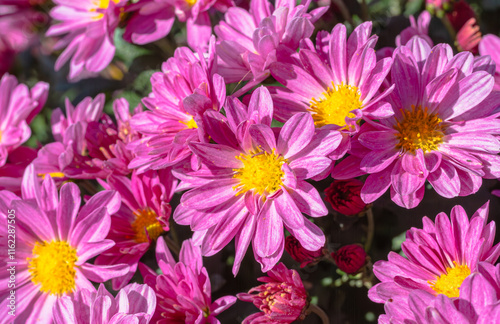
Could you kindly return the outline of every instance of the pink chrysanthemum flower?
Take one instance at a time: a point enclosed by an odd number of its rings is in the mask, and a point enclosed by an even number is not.
[[[403,207],[412,208],[418,205],[423,198],[426,179],[439,194],[447,198],[470,195],[478,190],[482,183],[482,178],[500,178],[500,143],[496,136],[500,133],[500,121],[494,118],[498,100],[493,90],[494,81],[491,75],[477,66],[471,53],[463,52],[453,56],[451,47],[445,44],[440,44],[431,49],[426,42],[418,37],[414,37],[407,46],[400,47],[395,51],[391,77],[396,89],[386,98],[391,104],[394,113],[392,117],[363,124],[356,138],[349,156],[334,168],[332,177],[338,179],[348,179],[365,173],[369,174],[361,191],[361,198],[367,203],[373,202],[390,187],[393,201]]]
[[[55,69],[59,70],[66,62],[70,61],[69,79],[73,81],[94,75],[107,67],[114,57],[115,50],[113,36],[120,20],[120,14],[122,7],[126,4],[127,0],[80,0],[76,2],[72,0],[54,0],[56,7],[51,10],[50,14],[53,19],[60,22],[52,25],[47,32],[47,36],[58,36],[65,35],[53,47],[57,50],[64,49],[55,64]]]
[[[28,125],[39,111],[41,110],[48,96],[48,91],[49,85],[44,82],[39,82],[30,90],[25,84],[18,84],[17,78],[6,73],[0,80],[0,167],[4,166],[7,160],[9,152],[13,151],[27,141],[31,135],[31,131]]]
[[[234,5],[232,0],[142,0],[128,7],[127,11],[133,12],[132,17],[127,23],[127,28],[124,34],[124,39],[137,44],[144,44],[155,41],[166,36],[170,31],[176,17],[182,22],[186,22],[187,42],[192,49],[207,49],[212,33],[212,28],[210,20],[209,10],[213,8],[221,12],[225,12],[227,8]]]
[[[295,0],[277,0],[275,9],[268,0],[251,0],[249,12],[239,7],[228,8],[224,18],[214,29],[218,37],[217,53],[220,58],[220,72],[227,83],[239,82],[245,80],[253,80],[234,95],[242,94],[269,76],[269,65],[276,60],[277,52],[281,49],[287,48],[292,51],[297,49],[300,41],[311,36],[314,30],[313,24],[329,7],[321,7],[307,13],[310,0],[297,6]]]
[[[170,200],[174,193],[176,181],[169,170],[148,171],[140,175],[133,171],[131,179],[123,176],[108,176],[107,183],[99,181],[105,189],[118,191],[122,198],[122,204],[120,210],[111,217],[111,229],[107,238],[114,241],[116,245],[98,256],[95,263],[99,265],[109,265],[123,263],[130,265],[130,270],[127,275],[113,279],[113,289],[118,290],[128,283],[136,271],[139,260],[148,250],[152,242],[169,229],[169,220],[171,212]]]
[[[179,256],[179,262],[176,262],[166,245],[163,237],[158,237],[156,249],[156,258],[162,274],[158,275],[144,264],[140,264],[140,269],[146,283],[155,290],[158,303],[157,308],[152,320],[156,323],[163,324],[176,323],[180,324],[185,323],[201,324],[220,323],[215,317],[236,302],[236,296],[224,296],[212,302],[210,278],[203,264],[200,248],[190,240],[184,241]]]
[[[141,139],[128,146],[136,155],[135,159],[130,163],[129,168],[137,168],[141,171],[162,169],[190,158],[193,166],[197,168],[199,163],[187,145],[191,142],[208,142],[208,137],[205,133],[202,118],[206,110],[219,110],[226,97],[225,84],[221,77],[215,73],[216,65],[215,46],[213,38],[207,60],[201,52],[196,54],[185,47],[179,48],[175,51],[174,56],[162,65],[162,72],[155,73],[151,79],[153,90],[149,97],[143,99],[143,103],[149,110],[134,116],[131,121],[132,128],[143,135]]]
[[[434,223],[426,217],[423,218],[423,229],[412,228],[407,232],[406,241],[402,243],[402,249],[407,258],[393,252],[389,254],[388,261],[379,261],[374,264],[374,273],[381,282],[370,289],[369,296],[372,301],[385,304],[386,318],[397,317],[399,313],[409,312],[408,295],[415,290],[420,290],[436,296],[442,294],[452,298],[456,298],[462,295],[462,287],[464,280],[477,270],[479,262],[495,263],[500,255],[500,244],[494,245],[495,227],[495,222],[487,223],[489,203],[485,203],[469,220],[462,206],[455,206],[451,212],[451,219],[444,213],[438,214]]]
[[[267,272],[267,277],[260,277],[257,280],[265,284],[250,289],[248,293],[238,293],[237,298],[246,302],[251,302],[262,311],[249,316],[243,320],[242,324],[259,323],[291,323],[297,320],[303,320],[305,317],[305,312],[308,305],[307,298],[307,294],[299,275],[296,270],[287,269],[283,263],[279,263],[275,268]]]
[[[335,25],[331,35],[323,34],[322,38],[327,50],[319,48],[315,51],[305,49],[301,49],[296,63],[288,62],[273,63],[270,68],[272,75],[286,87],[273,87],[273,98],[276,107],[275,118],[281,121],[285,121],[295,114],[301,112],[307,112],[311,114],[317,128],[325,127],[334,131],[339,130],[343,132],[344,138],[341,151],[337,155],[342,156],[349,146],[349,135],[359,130],[359,122],[361,118],[385,118],[392,114],[389,104],[381,100],[392,91],[392,87],[379,94],[379,88],[390,70],[392,62],[392,58],[386,58],[377,62],[375,52],[373,48],[377,40],[377,36],[370,37],[371,29],[371,21],[357,27],[347,40],[346,33],[346,27],[342,24]]]
[[[306,181],[330,168],[331,160],[326,156],[338,146],[342,136],[337,132],[316,132],[311,114],[299,113],[290,118],[276,135],[270,127],[273,109],[272,100],[267,89],[261,87],[253,93],[247,110],[237,99],[229,100],[225,108],[227,118],[216,112],[205,116],[208,135],[219,144],[205,143],[191,143],[190,147],[205,165],[200,170],[177,175],[193,189],[183,194],[180,205],[174,210],[174,218],[177,223],[191,226],[196,243],[201,243],[203,255],[214,255],[235,238],[236,252],[232,273],[236,274],[251,241],[255,258],[261,264],[264,272],[270,270],[279,260],[283,252],[285,240],[283,226],[308,250],[315,251],[323,247],[325,240],[322,230],[305,218],[302,213],[315,217],[325,216],[328,212],[316,189]]]
[[[489,55],[495,63],[496,67],[495,76],[494,74],[495,80],[495,85],[494,89],[498,91],[500,88],[500,37],[492,34],[488,34],[483,36],[478,46],[480,55]]]
[[[116,100],[113,104],[114,114],[117,120],[117,125],[112,121],[111,117],[103,113],[105,96],[101,93],[93,100],[88,96],[75,107],[66,99],[66,117],[60,109],[56,109],[52,116],[52,131],[56,142],[49,143],[40,150],[34,162],[37,171],[40,175],[49,174],[54,177],[63,179],[67,178],[86,179],[105,178],[111,174],[126,175],[131,172],[127,166],[134,157],[133,153],[126,148],[127,144],[140,138],[139,134],[130,127],[131,116],[127,102],[124,98]],[[136,114],[143,110],[140,106],[135,109]]]
[[[82,289],[96,290],[90,281],[101,282],[126,274],[128,270],[128,265],[98,266],[86,262],[113,246],[114,242],[106,239],[111,224],[110,215],[120,208],[120,197],[115,191],[102,191],[90,198],[84,206],[80,209],[80,191],[74,183],[63,184],[58,197],[57,187],[51,177],[46,177],[41,186],[33,167],[29,165],[24,176],[21,199],[6,191],[0,192],[1,217],[6,221],[7,211],[12,210],[15,215],[16,237],[16,252],[9,260],[15,262],[16,278],[16,297],[19,298],[16,304],[16,322],[27,323],[53,323],[53,306],[60,301],[62,296],[71,295]],[[0,291],[2,310],[7,308],[9,289],[5,284]],[[13,265],[3,262],[0,274],[0,281],[7,282],[10,274],[6,267]],[[5,323],[11,319],[5,316],[0,321]],[[2,248],[7,251],[6,242],[2,241]],[[7,229],[6,225],[1,233],[5,236]]]
[[[54,320],[56,324],[80,324],[97,323],[95,320],[99,319],[98,323],[104,324],[113,323],[133,323],[148,324],[153,316],[157,302],[155,293],[153,289],[147,285],[142,285],[134,283],[127,286],[120,290],[116,297],[107,291],[101,282],[97,291],[82,289],[70,296],[63,296],[55,306],[54,311]]]
[[[393,317],[393,322],[398,322],[411,324],[426,323],[446,324],[451,323],[481,324],[496,323],[500,323],[500,286],[498,281],[500,277],[500,265],[494,266],[490,264],[482,262],[478,266],[478,271],[467,277],[463,282],[460,289],[460,296],[457,298],[450,298],[442,294],[435,296],[424,291],[418,290],[411,292],[409,296],[410,313],[399,313],[397,319]],[[378,323],[385,323],[383,320]]]
[[[456,39],[455,44],[459,51],[469,51],[474,54],[478,54],[478,46],[481,40],[482,36],[479,26],[476,23],[476,18],[470,18],[459,30],[456,35]]]

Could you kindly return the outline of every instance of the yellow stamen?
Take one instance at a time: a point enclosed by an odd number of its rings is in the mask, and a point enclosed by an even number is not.
[[[53,172],[51,173],[38,173],[38,176],[42,178],[43,179],[45,179],[46,176],[49,175],[53,178],[64,178],[65,176],[65,174],[61,172]]]
[[[131,225],[136,234],[135,239],[136,242],[141,243],[148,242],[148,235],[151,240],[155,240],[164,232],[163,228],[157,219],[157,215],[152,209],[146,208],[147,209],[138,210],[133,214],[137,217]]]
[[[185,1],[188,5],[189,6],[191,7],[197,3],[197,0],[185,0]]]
[[[236,196],[243,194],[250,190],[254,190],[254,194],[267,195],[271,194],[278,190],[283,183],[282,179],[285,174],[281,169],[283,164],[288,162],[283,157],[275,153],[274,148],[271,154],[265,151],[258,150],[249,154],[243,154],[243,153],[235,157],[245,165],[241,168],[237,169],[233,169],[237,173],[232,177],[240,180],[239,184],[233,187],[233,190],[237,191]]]
[[[425,152],[434,151],[438,149],[438,145],[443,142],[444,130],[444,125],[442,125],[442,119],[439,118],[437,114],[430,114],[426,107],[423,111],[420,106],[416,108],[412,105],[412,110],[401,110],[404,118],[396,123],[398,124],[393,128],[399,132],[396,136],[399,141],[395,148],[414,153],[417,149],[421,149]]]
[[[458,265],[454,260],[454,267],[451,268],[447,267],[446,270],[447,273],[442,275],[437,278],[435,282],[429,281],[430,287],[438,294],[443,294],[451,298],[459,297],[459,290],[462,283],[471,273],[470,268],[466,265]]]
[[[180,120],[179,122],[187,126],[187,129],[194,129],[198,128],[197,124],[192,116],[191,119],[187,121]]]
[[[115,3],[117,3],[121,1],[119,0],[93,0],[92,3],[94,6],[94,8],[92,8],[88,11],[93,12],[94,12],[98,10],[99,9],[107,9],[109,6],[110,1],[112,1]],[[95,20],[99,20],[103,18],[104,16],[104,14],[103,13],[99,13],[94,17],[91,19]]]
[[[316,127],[320,127],[331,124],[342,126],[346,125],[345,118],[348,117],[355,117],[355,115],[350,112],[353,110],[362,108],[362,103],[360,99],[360,93],[357,87],[341,83],[340,85],[335,85],[332,81],[332,87],[328,87],[327,91],[322,93],[322,97],[319,101],[314,98],[311,99],[309,110],[312,114]]]
[[[75,265],[78,259],[76,249],[72,248],[66,241],[53,241],[49,242],[36,242],[32,252],[32,257],[27,259],[29,272],[31,275],[31,281],[36,285],[40,284],[40,291],[54,295],[57,294],[71,293],[76,288],[75,281],[76,274]]]

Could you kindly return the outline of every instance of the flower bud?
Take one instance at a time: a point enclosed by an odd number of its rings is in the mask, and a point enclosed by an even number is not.
[[[354,215],[364,210],[367,205],[361,200],[360,193],[363,184],[364,183],[356,179],[352,179],[348,180],[334,180],[332,184],[325,190],[326,199],[331,205],[334,210],[345,215]]]
[[[263,277],[256,279],[264,284],[250,289],[249,293],[241,293],[237,294],[238,299],[247,302],[252,302],[261,312],[251,315],[244,320],[241,324],[260,323],[291,323],[297,320],[303,320],[305,316],[305,311],[308,305],[307,300],[307,294],[300,277],[297,271],[288,269],[282,262],[266,273],[269,277]]]
[[[335,261],[338,268],[344,272],[350,274],[354,274],[360,271],[361,268],[365,265],[366,259],[366,253],[363,247],[358,244],[350,244],[342,247],[335,252],[331,254]]]
[[[290,235],[286,237],[285,244],[285,249],[294,260],[300,263],[300,267],[302,268],[311,263],[318,261],[323,255],[322,248],[316,251],[310,251],[304,248],[296,238]]]

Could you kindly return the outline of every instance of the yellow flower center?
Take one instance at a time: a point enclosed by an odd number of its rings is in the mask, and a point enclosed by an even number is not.
[[[43,179],[45,179],[46,176],[49,175],[53,178],[64,178],[65,176],[65,174],[61,172],[53,172],[51,173],[38,173],[38,176],[42,178]]]
[[[393,128],[399,132],[396,136],[399,141],[395,148],[414,153],[417,149],[421,149],[425,152],[433,151],[438,149],[438,145],[443,142],[444,130],[444,125],[442,125],[442,119],[439,118],[437,114],[430,114],[426,107],[423,111],[420,105],[417,109],[412,105],[412,110],[401,110],[404,118],[396,123],[398,124]]]
[[[454,260],[454,267],[452,268],[447,267],[447,273],[442,275],[437,278],[435,282],[429,281],[430,287],[438,294],[443,294],[451,298],[459,297],[459,290],[461,285],[465,278],[469,276],[471,272],[467,265],[458,265]]]
[[[191,119],[189,121],[185,121],[181,120],[179,122],[187,126],[187,129],[194,129],[198,128],[197,124],[192,116]]]
[[[49,242],[36,242],[32,252],[32,257],[27,259],[29,272],[31,275],[31,281],[36,285],[40,284],[40,291],[54,295],[68,293],[72,292],[75,288],[75,275],[76,277],[75,264],[78,261],[76,249],[72,248],[66,241],[53,241]]]
[[[131,225],[136,234],[135,237],[135,242],[140,243],[149,242],[148,237],[152,240],[156,240],[164,231],[162,226],[157,219],[157,213],[148,208],[142,210],[138,210],[133,214],[137,217]]]
[[[109,6],[110,0],[97,0],[93,0],[92,3],[95,7],[90,9],[90,12],[94,12],[98,9],[107,9]],[[94,17],[91,19],[95,20],[99,20],[103,18],[104,16],[104,14],[103,13],[99,13]],[[121,1],[119,0],[111,0],[112,1],[115,3],[117,3]]]
[[[241,168],[232,170],[236,171],[233,177],[240,180],[239,184],[233,187],[233,190],[237,191],[236,196],[243,194],[250,190],[254,190],[254,194],[266,195],[266,196],[278,190],[283,183],[282,179],[285,174],[282,170],[282,165],[288,161],[282,157],[275,153],[275,149],[271,154],[265,151],[258,150],[255,152],[250,152],[250,154],[243,154],[243,153],[235,157],[245,165]]]
[[[351,118],[355,116],[351,111],[362,107],[362,103],[360,99],[360,93],[357,87],[341,83],[340,85],[335,85],[332,81],[332,87],[328,87],[327,91],[322,93],[322,98],[319,100],[312,98],[309,109],[312,115],[315,124],[318,128],[326,125],[333,124],[340,126],[344,126],[346,124],[345,120],[346,116]]]
[[[185,0],[185,1],[190,7],[196,4],[197,2],[197,0]]]

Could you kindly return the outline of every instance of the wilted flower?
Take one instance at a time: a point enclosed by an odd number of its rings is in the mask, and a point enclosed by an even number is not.
[[[296,261],[301,263],[300,266],[302,268],[311,263],[318,262],[323,255],[323,247],[315,251],[310,251],[305,249],[296,238],[290,235],[285,238],[285,249],[292,258]]]
[[[220,323],[215,317],[236,302],[236,296],[224,296],[212,302],[210,278],[203,264],[200,248],[194,245],[191,240],[184,241],[179,256],[179,262],[175,261],[164,241],[163,237],[158,237],[156,249],[156,257],[162,274],[158,275],[145,265],[140,264],[141,273],[144,278],[144,282],[154,289],[158,302],[157,308],[153,319],[154,323],[185,323],[208,324]]]
[[[281,262],[271,270],[267,272],[267,277],[260,277],[257,280],[265,284],[250,289],[248,293],[241,293],[237,294],[238,299],[247,302],[251,302],[262,311],[249,316],[243,320],[242,324],[259,323],[291,323],[297,320],[303,320],[305,317],[305,312],[307,308],[307,294],[299,275],[297,271],[289,269]]]
[[[360,192],[363,185],[362,181],[355,179],[351,179],[347,180],[334,180],[331,184],[325,191],[325,198],[331,205],[334,210],[345,215],[354,215],[359,213],[365,209],[366,205],[362,200],[360,196]]]
[[[445,213],[441,213],[436,216],[435,223],[425,216],[423,220],[423,229],[412,228],[407,232],[406,241],[402,243],[402,249],[407,259],[394,252],[389,253],[388,261],[379,261],[374,264],[374,273],[381,282],[369,290],[369,297],[372,301],[385,304],[386,315],[381,315],[388,319],[392,318],[397,319],[411,308],[408,297],[412,291],[419,290],[435,296],[443,294],[451,298],[462,296],[462,287],[468,277],[478,270],[478,263],[482,261],[494,265],[500,254],[500,244],[493,246],[495,231],[495,222],[487,223],[488,203],[486,203],[469,220],[462,206],[455,206],[451,211],[451,220]]]
[[[65,183],[58,194],[55,184],[50,176],[46,176],[41,186],[32,165],[26,169],[22,189],[22,199],[7,191],[0,191],[0,217],[6,220],[8,210],[14,210],[16,219],[16,270],[19,275],[16,280],[16,296],[22,296],[23,301],[16,304],[16,322],[27,323],[53,323],[53,306],[60,301],[62,296],[70,296],[82,289],[95,290],[89,279],[95,282],[102,282],[128,273],[128,265],[99,266],[91,264],[88,261],[114,245],[113,241],[105,239],[110,228],[110,214],[116,212],[120,206],[120,197],[115,191],[102,191],[91,197],[84,206],[80,208],[81,197],[79,188],[73,183]],[[9,277],[5,261],[0,268],[0,281],[6,282]],[[0,295],[5,304],[10,289],[5,284],[0,290]],[[0,235],[6,237],[7,226],[4,226]],[[7,250],[3,239],[0,248]],[[1,308],[5,309],[7,305],[3,304]]]
[[[84,289],[77,291],[71,296],[63,296],[54,308],[54,320],[56,324],[80,324],[97,323],[102,324],[115,323],[133,323],[148,324],[154,313],[157,304],[156,297],[154,290],[147,285],[142,285],[134,283],[127,286],[120,290],[116,297],[107,291],[101,282],[97,291]]]
[[[361,245],[357,244],[352,244],[343,246],[336,251],[331,254],[334,259],[336,264],[339,269],[346,273],[350,274],[354,274],[360,271],[360,270],[365,264],[367,255],[364,249]]]

